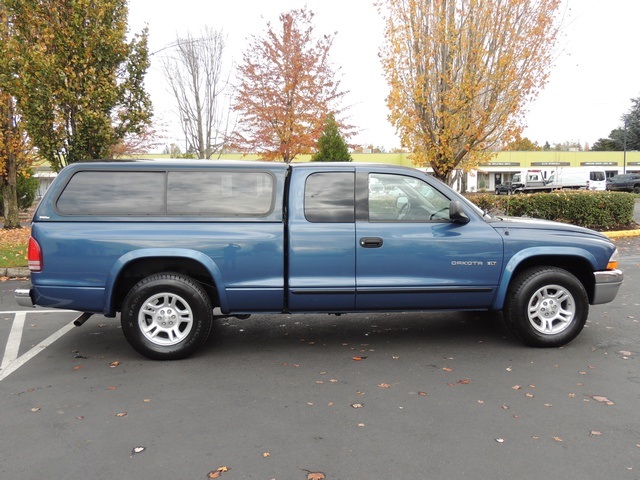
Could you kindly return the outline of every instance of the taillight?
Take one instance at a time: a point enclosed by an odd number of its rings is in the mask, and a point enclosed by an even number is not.
[[[43,263],[42,252],[40,247],[37,241],[32,237],[30,237],[28,247],[28,266],[31,271],[38,272],[42,270]]]

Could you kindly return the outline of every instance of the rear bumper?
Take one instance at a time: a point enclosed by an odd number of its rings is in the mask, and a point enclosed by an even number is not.
[[[30,307],[34,308],[35,306],[32,299],[31,294],[31,289],[16,289],[14,292],[15,298],[18,304],[19,305],[25,307]]]
[[[622,271],[617,269],[613,270],[594,272],[595,280],[594,295],[591,304],[593,305],[602,304],[610,302],[615,298],[624,278]]]

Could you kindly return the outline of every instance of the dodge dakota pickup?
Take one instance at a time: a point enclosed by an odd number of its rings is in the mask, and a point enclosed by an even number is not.
[[[558,347],[571,341],[582,331],[591,305],[613,301],[623,280],[615,246],[601,233],[570,225],[532,219],[491,217],[441,182],[416,169],[378,164],[342,163],[310,163],[288,164],[269,162],[156,160],[75,163],[63,169],[45,194],[34,215],[28,253],[32,287],[15,291],[19,304],[82,311],[76,322],[81,325],[94,313],[114,318],[120,311],[123,334],[134,349],[151,359],[178,359],[192,354],[205,342],[218,315],[243,317],[253,314],[331,313],[448,310],[502,311],[507,326],[522,342],[535,347]]]

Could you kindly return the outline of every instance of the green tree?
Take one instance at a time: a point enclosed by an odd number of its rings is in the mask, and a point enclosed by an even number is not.
[[[8,46],[11,56],[11,69],[14,74],[10,92],[15,97],[27,131],[38,151],[57,170],[68,164],[84,159],[111,158],[113,147],[120,143],[127,135],[139,133],[151,123],[151,102],[144,88],[144,77],[149,65],[146,29],[127,42],[127,21],[128,9],[126,0],[48,0],[3,0],[12,29]]]
[[[607,138],[600,138],[592,145],[591,150],[594,151],[622,151],[624,148],[624,130],[615,129],[612,130]]]
[[[17,177],[16,187],[17,195],[17,204],[20,209],[25,210],[32,206],[36,196],[39,182],[33,175],[33,171],[30,169],[25,169],[20,172]],[[4,187],[1,187],[2,195],[0,195],[0,209],[4,208]]]
[[[340,134],[338,125],[333,114],[329,114],[325,120],[324,125],[324,130],[317,143],[317,151],[312,157],[312,161],[321,161],[325,162],[342,161],[353,161],[349,152],[347,144]]]
[[[622,125],[616,129],[612,130],[607,138],[600,138],[594,143],[591,149],[593,151],[620,151],[624,150],[626,145],[626,150],[640,150],[640,97],[631,100],[632,105],[629,111],[621,117]]]

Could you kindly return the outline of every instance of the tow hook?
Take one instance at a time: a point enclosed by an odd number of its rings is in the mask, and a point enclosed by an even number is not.
[[[83,325],[93,314],[88,312],[84,312],[73,321],[73,324],[77,327],[79,327]]]

